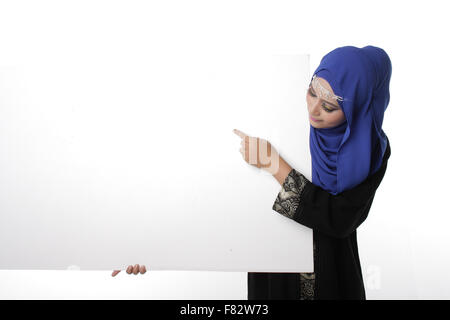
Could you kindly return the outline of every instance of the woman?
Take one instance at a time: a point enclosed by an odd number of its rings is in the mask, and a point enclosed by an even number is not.
[[[378,187],[384,176],[390,154],[389,141],[382,129],[383,116],[390,99],[389,86],[392,68],[390,59],[384,50],[370,45],[362,48],[346,46],[337,48],[324,56],[314,73],[307,94],[307,104],[310,117],[310,149],[312,161],[312,183],[283,160],[266,140],[250,137],[236,130],[242,139],[241,152],[248,163],[248,141],[256,139],[265,143],[271,150],[270,158],[278,157],[279,169],[273,174],[282,187],[273,206],[273,210],[303,225],[313,229],[314,259],[314,273],[248,273],[248,299],[366,299],[357,245],[356,229],[366,218]],[[265,168],[257,163],[258,167]]]

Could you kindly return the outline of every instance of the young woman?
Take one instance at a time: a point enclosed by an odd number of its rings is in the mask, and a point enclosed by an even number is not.
[[[383,117],[389,101],[389,86],[392,68],[390,59],[383,49],[371,46],[361,48],[347,46],[337,48],[325,55],[313,75],[306,97],[310,121],[310,149],[312,161],[312,182],[308,181],[302,174],[294,169],[284,160],[267,140],[249,136],[238,130],[233,131],[242,138],[240,152],[246,162],[270,172],[282,187],[272,207],[274,211],[303,225],[313,229],[314,273],[248,273],[248,299],[366,299],[357,245],[356,229],[366,219],[377,189],[384,176],[390,154],[389,140],[382,129]],[[250,146],[267,146],[267,155],[270,161],[259,159],[259,150],[251,150]],[[137,274],[140,270],[145,272],[145,266],[128,266],[127,272]],[[254,151],[258,157],[256,163],[250,162],[250,155]],[[274,171],[271,163],[278,163]],[[115,270],[113,276],[120,272]]]
[[[358,251],[356,229],[366,219],[377,189],[384,176],[390,154],[389,140],[382,129],[383,118],[390,99],[389,86],[392,69],[390,58],[383,49],[371,45],[361,48],[346,46],[337,48],[325,55],[313,75],[306,97],[310,121],[310,149],[312,161],[312,182],[308,181],[302,174],[289,166],[266,140],[250,137],[237,130],[236,132],[242,139],[240,152],[248,163],[249,143],[251,139],[265,142],[272,151],[269,158],[278,157],[279,168],[273,175],[282,187],[273,206],[273,210],[313,230],[314,273],[248,273],[248,299],[366,299]],[[268,168],[257,163],[256,167]]]

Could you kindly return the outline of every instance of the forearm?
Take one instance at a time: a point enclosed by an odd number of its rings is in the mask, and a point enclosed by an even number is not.
[[[273,173],[274,178],[278,181],[280,185],[283,185],[283,183],[291,170],[292,170],[292,168],[280,155],[279,160],[279,167],[278,171],[274,174]]]

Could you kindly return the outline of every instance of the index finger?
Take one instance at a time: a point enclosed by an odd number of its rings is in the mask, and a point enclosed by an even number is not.
[[[247,135],[248,137],[248,135],[244,133],[237,129],[234,129],[233,132],[242,138],[245,138]]]

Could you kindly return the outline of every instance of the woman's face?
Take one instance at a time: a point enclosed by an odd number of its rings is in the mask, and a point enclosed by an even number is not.
[[[306,96],[308,110],[309,114],[309,120],[311,125],[316,128],[329,128],[337,126],[345,122],[345,115],[343,111],[340,107],[336,99],[332,100],[327,100],[319,97],[318,94],[321,89],[313,87],[313,81],[309,87],[307,91],[307,98]],[[335,95],[330,85],[324,78],[316,77],[319,83],[332,94]]]

